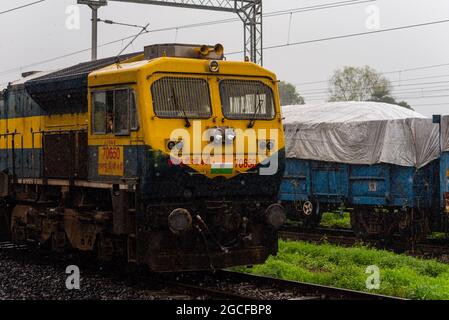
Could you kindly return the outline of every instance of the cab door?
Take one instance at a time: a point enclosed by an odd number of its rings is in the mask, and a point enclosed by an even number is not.
[[[89,178],[95,180],[107,180],[116,183],[128,178],[136,178],[139,174],[140,170],[138,149],[140,140],[138,134],[139,127],[137,109],[137,97],[136,92],[133,87],[111,87],[103,89],[93,90],[90,97],[91,101],[91,126],[89,138]]]

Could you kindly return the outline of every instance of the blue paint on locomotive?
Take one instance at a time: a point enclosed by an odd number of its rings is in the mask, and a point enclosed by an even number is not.
[[[6,171],[12,174],[14,171],[18,178],[41,178],[42,167],[41,163],[42,152],[41,154],[42,149],[36,149],[16,149],[15,150],[9,149],[4,149],[0,150],[0,171]]]
[[[412,167],[406,167],[389,164],[363,165],[354,165],[295,159],[287,159],[285,172],[279,196],[282,201],[303,201],[312,200],[324,204],[339,206],[342,202],[348,206],[376,206],[429,208],[433,205],[434,188],[436,183],[435,174],[437,167],[436,161],[418,170]],[[447,160],[449,165],[449,154]]]
[[[99,175],[98,172],[98,158],[99,146],[89,146],[88,155],[88,180],[93,181],[107,182],[112,181],[119,179],[127,179],[141,177],[145,168],[146,161],[145,156],[148,150],[148,146],[135,146],[130,145],[126,146],[123,146],[124,158],[124,175],[119,177]]]

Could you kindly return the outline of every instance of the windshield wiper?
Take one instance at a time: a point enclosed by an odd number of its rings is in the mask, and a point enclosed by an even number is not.
[[[175,108],[180,109],[183,113],[184,118],[185,122],[185,126],[186,128],[190,128],[191,126],[190,120],[189,119],[184,108],[179,106],[178,101],[177,103],[177,98],[174,87],[172,87],[172,93],[173,99],[175,106]]]
[[[257,106],[256,105],[256,98],[255,101],[255,111],[253,115],[250,119],[250,122],[249,122],[247,127],[249,128],[253,128],[256,120],[257,114],[258,114],[263,102],[263,99],[259,98],[259,100]],[[255,95],[259,96],[260,94],[258,93]]]

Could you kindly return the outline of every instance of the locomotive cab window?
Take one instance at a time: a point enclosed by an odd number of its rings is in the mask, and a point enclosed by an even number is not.
[[[92,102],[92,114],[93,134],[104,134],[127,135],[129,134],[131,130],[137,130],[139,126],[138,121],[135,93],[129,89],[116,89],[118,90],[97,91],[93,93]]]
[[[211,114],[211,104],[209,86],[207,81],[203,79],[195,78],[169,77],[164,77],[154,82],[151,87],[154,111],[157,116],[163,118],[194,118],[199,119],[206,118],[210,118]]]
[[[224,117],[231,119],[241,119],[270,120],[275,118],[275,112],[273,94],[271,88],[262,82],[260,81],[238,80],[222,80],[220,83],[220,94]]]

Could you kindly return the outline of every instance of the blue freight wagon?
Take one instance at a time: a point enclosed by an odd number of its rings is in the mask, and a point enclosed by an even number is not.
[[[449,116],[433,115],[433,122],[439,124],[440,138],[440,149],[441,151],[439,161],[439,174],[438,197],[436,200],[436,207],[439,213],[438,220],[439,231],[449,232],[449,160]]]
[[[322,213],[344,208],[351,209],[351,223],[354,231],[367,236],[375,235],[385,237],[399,231],[409,236],[420,237],[428,232],[430,224],[435,222],[439,209],[435,209],[439,197],[440,154],[439,127],[429,119],[413,111],[397,106],[379,103],[365,102],[341,102],[310,106],[289,106],[283,108],[286,146],[286,166],[279,196],[290,216],[301,220],[307,226],[315,227],[320,221]],[[449,117],[448,119],[448,149],[449,154]],[[447,180],[447,188],[449,193],[449,180]]]
[[[397,231],[411,232],[415,234],[424,233],[428,230],[428,225],[431,219],[433,202],[435,197],[438,168],[438,162],[434,161],[420,169],[389,164],[359,165],[326,162],[310,160],[303,160],[290,158],[286,160],[286,167],[279,197],[288,211],[290,216],[299,219],[309,226],[316,226],[319,222],[324,211],[345,208],[352,208],[351,220],[354,230],[367,235],[388,235]],[[449,165],[449,153],[447,159]]]

